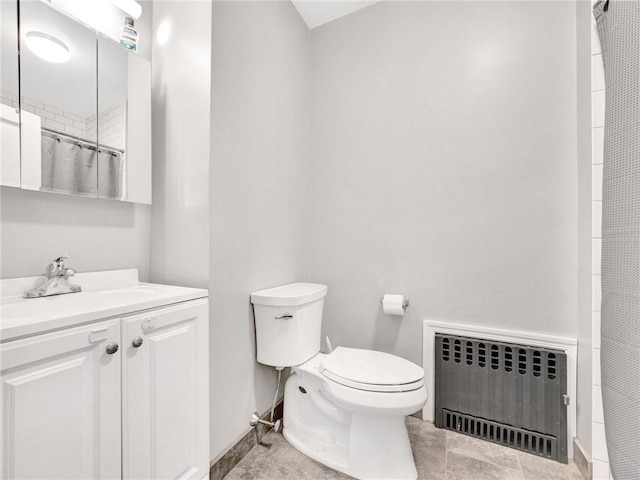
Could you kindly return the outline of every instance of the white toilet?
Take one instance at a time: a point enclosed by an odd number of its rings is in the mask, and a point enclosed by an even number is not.
[[[253,293],[251,297],[255,312],[257,347],[257,359],[260,363],[277,367],[292,367],[292,374],[286,381],[283,435],[291,445],[312,458],[330,467],[360,479],[415,479],[417,474],[404,418],[424,407],[427,397],[423,369],[410,361],[387,353],[353,348],[338,347],[329,354],[320,353],[322,311],[327,289],[324,285],[295,283]]]

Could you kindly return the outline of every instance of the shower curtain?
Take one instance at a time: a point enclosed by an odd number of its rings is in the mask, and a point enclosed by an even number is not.
[[[617,480],[640,480],[640,0],[600,0],[594,7],[603,54],[606,88],[602,238],[602,301],[601,354],[602,388],[606,437],[612,475]]]
[[[75,140],[71,137],[65,136],[43,131],[41,142],[41,189],[45,191],[67,193],[102,198],[125,200],[127,191],[126,176],[126,165],[124,152],[101,146],[98,154],[95,147],[86,145],[86,142]]]
[[[105,150],[100,149],[98,156],[98,198],[107,198],[121,200],[125,200],[126,196],[126,174],[125,172],[126,164],[124,160],[124,154],[118,151]]]
[[[68,193],[90,196],[97,196],[97,157],[95,148],[82,147],[70,139],[62,139],[58,136],[42,131],[41,144],[41,189],[45,191]]]

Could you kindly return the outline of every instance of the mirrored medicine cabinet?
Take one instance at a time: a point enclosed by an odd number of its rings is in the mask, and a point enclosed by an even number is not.
[[[2,58],[0,104],[1,149],[0,184],[24,189],[149,204],[151,200],[151,63],[142,56],[123,47],[117,42],[43,1],[0,1],[2,28]]]

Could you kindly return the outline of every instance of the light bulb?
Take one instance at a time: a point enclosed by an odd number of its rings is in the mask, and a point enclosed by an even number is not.
[[[26,37],[25,41],[28,48],[36,55],[43,60],[53,63],[64,63],[70,60],[71,56],[69,48],[60,40],[53,36],[42,32],[32,31],[26,33]]]

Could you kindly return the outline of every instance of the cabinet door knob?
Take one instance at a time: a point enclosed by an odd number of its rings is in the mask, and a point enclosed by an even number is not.
[[[107,345],[106,349],[106,353],[112,355],[110,354],[114,354],[118,351],[119,347],[117,343],[111,343]]]
[[[139,337],[135,337],[132,342],[132,346],[135,348],[139,348],[143,343],[143,338],[138,336]]]

